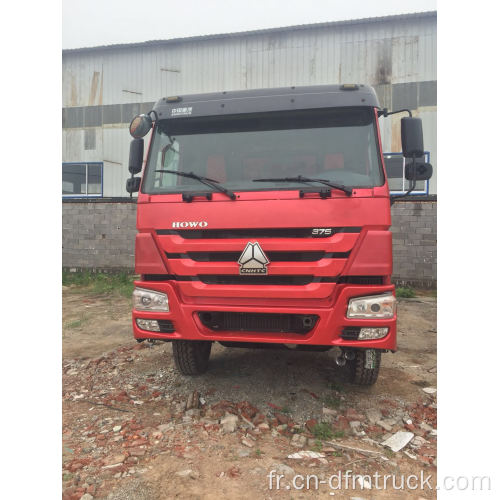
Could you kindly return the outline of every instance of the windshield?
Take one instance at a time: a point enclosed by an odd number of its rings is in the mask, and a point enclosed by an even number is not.
[[[285,182],[271,181],[254,183],[254,179],[305,176],[309,178],[319,178],[350,187],[367,187],[380,186],[384,182],[378,152],[373,109],[343,109],[329,110],[270,113],[249,115],[187,118],[160,121],[156,127],[142,190],[146,193],[174,193],[204,190],[198,181],[189,177],[174,175],[160,171],[165,170],[192,173],[220,182],[224,187],[236,191],[280,190],[295,188],[304,189],[304,183],[289,181]]]

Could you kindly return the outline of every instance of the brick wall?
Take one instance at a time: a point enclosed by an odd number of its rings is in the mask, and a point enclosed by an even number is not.
[[[424,288],[436,286],[437,272],[437,212],[437,201],[401,201],[394,203],[392,210],[393,254],[393,281],[399,284],[407,284]]]
[[[105,269],[114,270],[134,268],[134,246],[136,230],[136,203],[124,202],[112,202],[108,203],[94,202],[62,202],[62,226],[63,230],[62,239],[63,246],[62,253],[62,262],[63,268],[90,269]]]
[[[62,263],[64,268],[73,269],[105,269],[109,270],[134,269],[134,250],[136,214],[136,204],[125,201],[122,202],[66,202],[62,203],[63,237]],[[406,284],[422,287],[436,287],[436,201],[398,201],[392,207],[393,254],[394,260],[393,281],[399,284]]]

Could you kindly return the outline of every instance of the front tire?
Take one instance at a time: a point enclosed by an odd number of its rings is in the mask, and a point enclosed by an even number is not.
[[[174,340],[172,343],[173,353],[175,364],[178,370],[185,375],[199,375],[205,373],[208,368],[208,363],[211,351],[212,343],[211,341],[200,341]]]
[[[348,360],[345,366],[349,377],[349,381],[354,384],[364,386],[370,386],[375,384],[377,380],[381,363],[381,350],[363,349],[356,349],[354,360]]]

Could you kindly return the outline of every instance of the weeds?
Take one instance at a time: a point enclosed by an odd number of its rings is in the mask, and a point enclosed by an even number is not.
[[[344,386],[338,383],[338,382],[333,381],[328,383],[328,387],[329,389],[340,393],[345,391]]]
[[[341,402],[340,398],[338,398],[331,396],[326,396],[323,400],[324,405],[328,408],[334,409],[338,409],[340,407],[341,403]]]
[[[314,446],[312,447],[313,451],[320,452],[321,452],[323,445],[321,441],[317,439],[315,442]]]
[[[416,297],[415,289],[411,288],[402,287],[400,288],[396,288],[396,297],[399,298],[412,298]]]
[[[332,438],[333,434],[331,427],[331,425],[325,422],[321,422],[323,423],[318,423],[313,427],[312,432],[314,436],[317,440],[327,440],[331,438]]]
[[[81,327],[86,320],[86,318],[80,318],[66,323],[65,327],[68,329],[76,329]]]
[[[93,273],[88,271],[80,272],[71,272],[63,271],[62,280],[63,285],[72,287],[74,293],[89,293],[97,295],[121,295],[126,297],[130,297],[134,287],[133,283],[134,279],[134,275],[125,272],[115,273]]]

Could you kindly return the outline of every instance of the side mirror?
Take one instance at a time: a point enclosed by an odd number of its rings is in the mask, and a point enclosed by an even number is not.
[[[139,191],[140,186],[141,178],[137,177],[132,177],[126,180],[126,191],[131,194]]]
[[[130,145],[129,160],[129,172],[133,175],[141,172],[144,152],[144,138],[137,139],[137,138],[132,140]]]
[[[152,126],[152,119],[148,115],[143,114],[139,115],[136,115],[131,122],[129,127],[129,131],[132,137],[138,139],[143,137],[151,130]]]
[[[432,165],[429,163],[418,163],[414,164],[405,164],[405,178],[408,180],[415,180],[417,181],[428,180],[432,177],[433,171]]]
[[[424,155],[423,133],[422,128],[422,122],[420,118],[408,117],[401,118],[401,138],[403,154],[404,158],[420,157]]]

